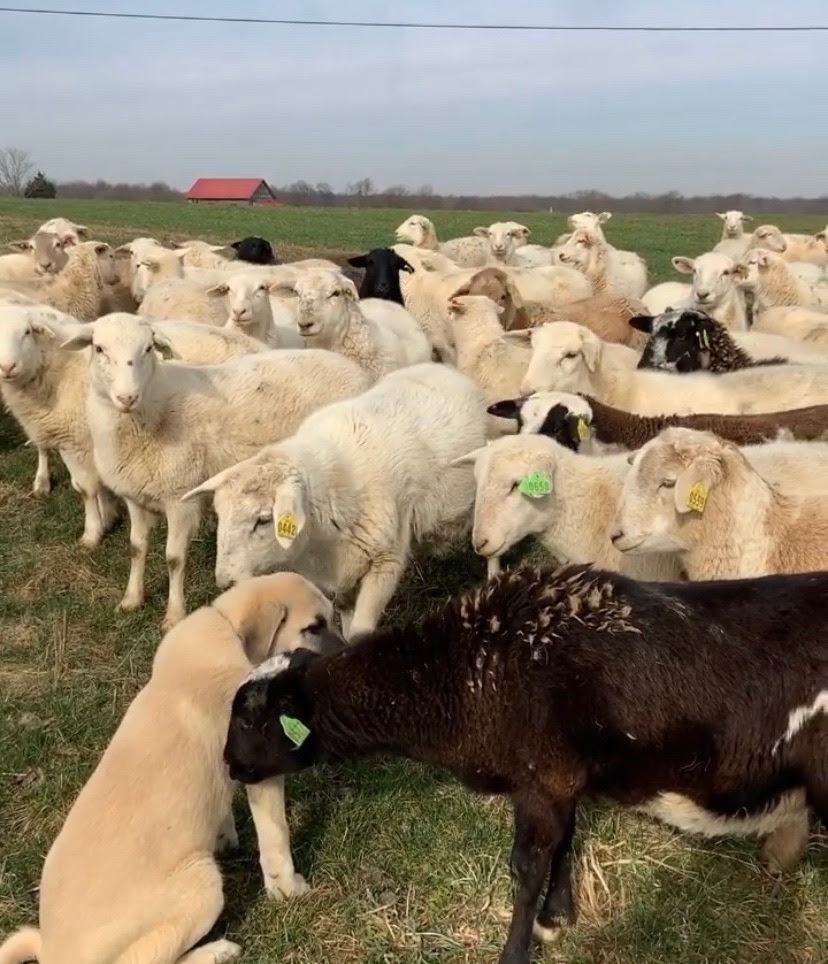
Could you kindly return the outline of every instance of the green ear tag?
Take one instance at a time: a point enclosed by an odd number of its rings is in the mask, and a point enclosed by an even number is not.
[[[589,425],[583,417],[579,417],[577,423],[577,433],[580,441],[586,441],[589,437],[590,434]]]
[[[551,493],[551,484],[548,476],[544,473],[539,471],[535,471],[522,479],[518,487],[518,491],[532,498],[540,498]]]
[[[301,746],[310,734],[310,729],[298,719],[284,715],[279,715],[279,721],[284,733],[288,738],[297,748]]]

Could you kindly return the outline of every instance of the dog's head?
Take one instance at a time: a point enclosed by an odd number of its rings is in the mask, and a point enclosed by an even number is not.
[[[303,647],[322,654],[338,653],[344,646],[344,640],[333,625],[333,604],[310,582],[298,574],[290,572],[281,572],[243,580],[218,597],[213,604],[233,626],[243,643],[247,657],[256,666],[278,653]]]

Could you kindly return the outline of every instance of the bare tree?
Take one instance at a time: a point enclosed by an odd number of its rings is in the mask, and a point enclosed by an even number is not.
[[[22,196],[27,179],[34,166],[30,155],[27,151],[16,148],[11,147],[0,149],[0,187],[4,192],[13,196]]]

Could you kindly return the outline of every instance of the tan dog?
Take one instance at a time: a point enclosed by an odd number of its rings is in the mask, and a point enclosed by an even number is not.
[[[213,855],[218,848],[237,843],[231,808],[234,787],[222,759],[233,695],[252,669],[277,652],[304,646],[324,652],[340,647],[341,639],[332,628],[332,605],[312,584],[296,574],[285,572],[246,580],[186,617],[163,638],[155,657],[150,680],[132,702],[95,771],[81,791],[45,860],[40,887],[40,929],[25,928],[12,935],[0,949],[0,964],[19,964],[36,958],[42,964],[215,964],[237,958],[242,948],[224,939],[190,950],[212,928],[224,905],[222,878]],[[277,899],[307,889],[303,878],[294,872],[284,807],[283,781],[269,781],[247,791],[259,842],[261,866],[267,891]]]

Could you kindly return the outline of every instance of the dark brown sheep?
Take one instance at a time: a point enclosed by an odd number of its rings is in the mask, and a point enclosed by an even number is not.
[[[512,920],[500,964],[529,964],[532,933],[549,940],[575,916],[569,861],[578,801],[587,796],[639,807],[679,827],[710,833],[765,832],[765,858],[778,869],[797,861],[807,845],[807,805],[828,824],[828,636],[825,632],[828,572],[692,583],[645,583],[582,565],[554,569],[526,567],[498,575],[483,586],[453,599],[417,624],[377,630],[356,639],[347,651],[327,658],[299,650],[241,686],[234,699],[224,755],[232,777],[249,784],[324,762],[382,750],[447,768],[472,791],[510,796],[516,824],[510,864],[516,881]],[[539,914],[537,905],[547,879],[549,885]]]

